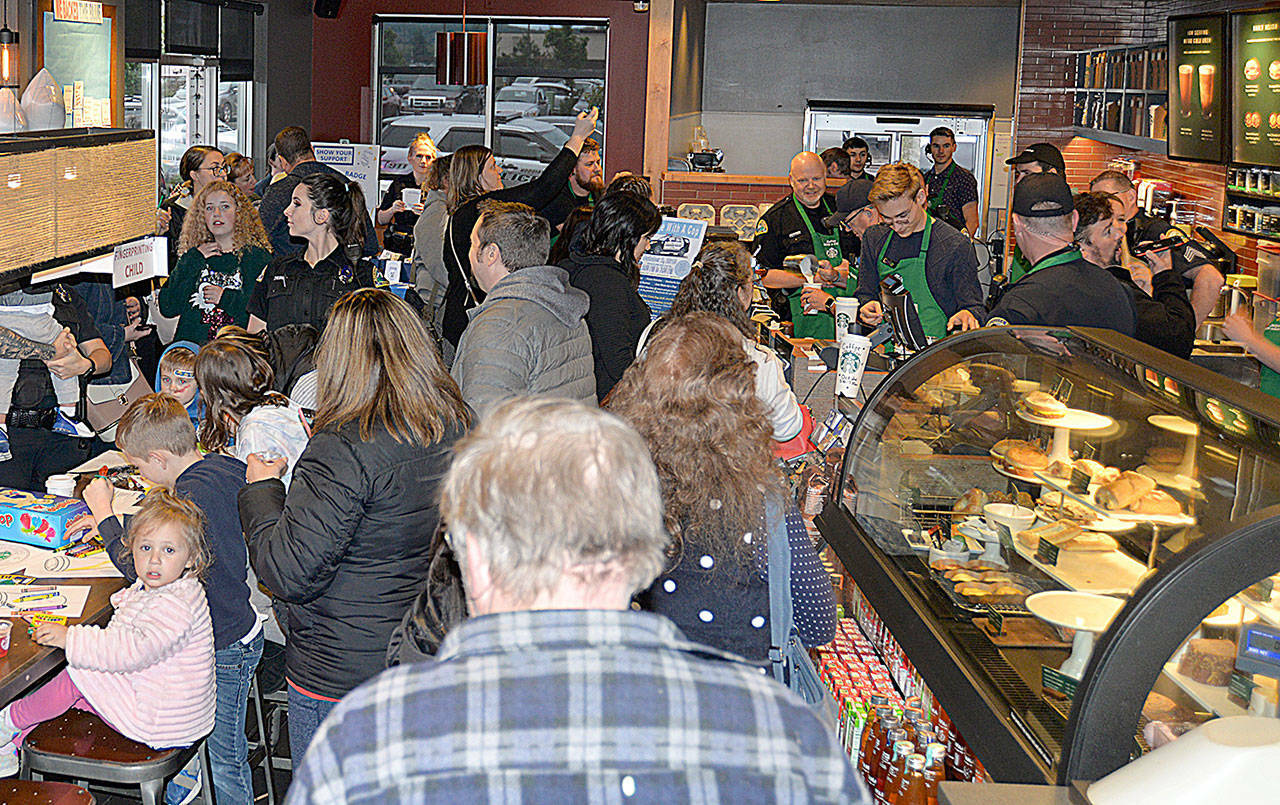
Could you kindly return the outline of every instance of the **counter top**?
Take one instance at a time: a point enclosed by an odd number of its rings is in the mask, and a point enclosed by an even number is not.
[[[938,796],[939,805],[1087,805],[1088,799],[1075,787],[1045,786],[1017,784],[942,782],[939,787]]]

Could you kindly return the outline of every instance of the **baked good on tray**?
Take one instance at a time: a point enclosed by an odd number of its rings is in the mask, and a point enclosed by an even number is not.
[[[1052,523],[1021,531],[1016,534],[1016,539],[1030,550],[1036,550],[1042,538],[1053,544],[1060,546],[1082,534],[1082,529],[1074,523],[1064,520],[1060,520]]]
[[[1151,721],[1178,722],[1187,721],[1193,718],[1194,714],[1190,709],[1159,693],[1151,692],[1148,696],[1142,709],[1142,715]]]
[[[1156,486],[1155,481],[1146,476],[1136,472],[1126,471],[1121,474],[1119,478],[1112,482],[1099,487],[1096,491],[1094,497],[1098,504],[1109,510],[1116,510],[1129,508],[1131,504],[1153,491]]]
[[[1012,445],[1006,451],[1002,460],[1003,466],[1011,472],[1030,478],[1038,471],[1045,470],[1049,464],[1049,459],[1043,450],[1033,445]]]
[[[1033,416],[1044,419],[1059,419],[1065,417],[1068,409],[1066,405],[1048,393],[1041,391],[1033,391],[1022,396],[1018,403],[1023,411]]]
[[[1141,514],[1160,515],[1177,515],[1183,513],[1181,506],[1171,495],[1163,490],[1155,489],[1137,500],[1129,507],[1131,511]]]
[[[1178,673],[1202,684],[1221,687],[1227,685],[1234,667],[1236,652],[1236,645],[1233,641],[1226,639],[1192,638],[1188,643],[1178,668]]]
[[[971,488],[960,496],[952,508],[952,512],[956,514],[973,515],[982,515],[984,506],[988,504],[988,496],[983,490],[976,488]]]

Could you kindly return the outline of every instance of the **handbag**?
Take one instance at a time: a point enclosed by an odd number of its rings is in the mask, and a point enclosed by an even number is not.
[[[776,500],[770,499],[766,504],[766,524],[768,532],[768,580],[770,604],[770,623],[771,641],[769,657],[774,677],[816,710],[830,728],[834,729],[838,722],[838,706],[819,675],[794,625],[790,578],[791,552],[786,524],[781,507]]]
[[[109,442],[114,441],[115,428],[127,408],[136,400],[154,390],[142,375],[136,358],[130,357],[130,380],[124,383],[114,384],[86,385],[84,391],[85,407],[84,418],[88,425],[103,439]]]

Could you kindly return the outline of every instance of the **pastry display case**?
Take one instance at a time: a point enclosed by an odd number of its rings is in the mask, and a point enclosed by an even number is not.
[[[881,382],[856,415],[837,485],[815,524],[835,554],[847,608],[872,609],[908,665],[929,689],[991,779],[1035,783],[1095,780],[1208,718],[1252,712],[1274,718],[1276,690],[1269,659],[1280,674],[1280,594],[1271,581],[1280,571],[1280,401],[1113,332],[1080,328],[1001,327],[954,335],[920,352]]]

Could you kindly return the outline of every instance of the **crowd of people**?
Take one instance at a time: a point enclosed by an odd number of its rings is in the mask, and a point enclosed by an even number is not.
[[[797,335],[833,338],[835,300],[856,299],[858,323],[869,331],[886,320],[881,284],[896,276],[927,339],[993,324],[1085,325],[1112,329],[1184,356],[1223,278],[1193,246],[1148,249],[1165,231],[1139,211],[1129,178],[1107,171],[1073,195],[1057,148],[1039,143],[1010,160],[1016,181],[1009,219],[1017,247],[1004,286],[984,294],[973,244],[978,204],[973,176],[954,162],[955,134],[934,130],[932,171],[894,162],[871,173],[865,140],[790,161],[791,192],[761,217],[753,244],[717,239],[702,248],[667,314],[656,320],[638,291],[640,261],[663,218],[645,179],[624,172],[605,183],[592,110],[580,115],[564,148],[534,181],[507,187],[491,150],[469,145],[443,157],[425,133],[409,144],[410,173],[394,181],[370,216],[360,186],[317,160],[304,129],[282,129],[267,155],[271,174],[254,186],[251,160],[193,146],[179,163],[183,183],[157,214],[157,231],[169,233],[174,269],[163,286],[115,292],[94,282],[0,289],[0,339],[9,459],[0,463],[0,485],[30,489],[113,444],[155,489],[132,516],[120,516],[105,478],[83,493],[107,548],[128,583],[106,628],[40,626],[36,641],[66,649],[67,671],[0,712],[0,766],[15,766],[23,735],[71,706],[94,711],[125,736],[161,748],[209,737],[215,798],[223,805],[254,801],[243,726],[250,678],[281,643],[295,802],[421,801],[441,792],[537,791],[539,798],[866,802],[866,792],[821,716],[771,680],[769,542],[789,545],[793,626],[807,646],[826,644],[835,632],[835,595],[775,457],[813,426],[747,313],[764,292]],[[109,428],[88,428],[80,409],[86,387],[122,388],[155,377],[155,392],[139,396]],[[370,258],[383,246],[406,256],[407,273],[391,287]],[[812,283],[793,270],[794,257],[817,257]]]

